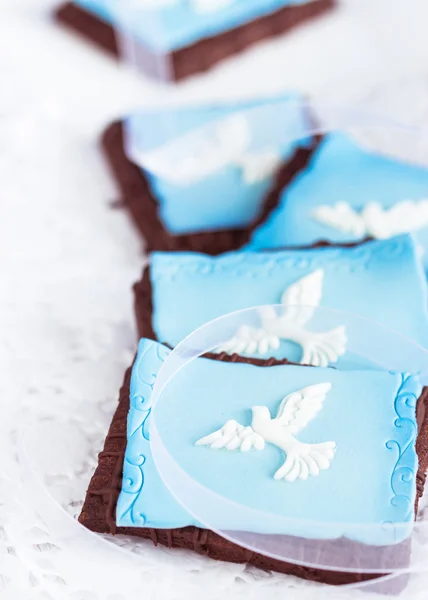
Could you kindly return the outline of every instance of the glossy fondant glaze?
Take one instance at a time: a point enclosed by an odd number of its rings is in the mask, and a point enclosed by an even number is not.
[[[297,147],[307,145],[309,125],[306,111],[302,107],[302,96],[294,92],[272,99],[238,103],[223,106],[151,111],[133,115],[127,119],[127,131],[129,136],[128,151],[133,162],[143,167],[154,197],[159,204],[160,217],[166,230],[175,235],[246,227],[258,216],[266,196],[272,187],[278,170],[293,154]]]
[[[219,34],[286,7],[310,3],[311,0],[245,0],[139,0],[135,2],[123,0],[117,8],[111,0],[75,0],[77,4],[95,14],[110,24],[117,25],[120,18],[131,23],[132,33],[147,46],[160,53],[167,53],[193,44],[199,40]]]
[[[259,252],[234,252],[215,257],[192,253],[154,253],[151,257],[150,273],[153,305],[152,322],[157,339],[174,346],[199,326],[224,314],[256,306],[284,303],[293,286],[312,280],[304,300],[297,298],[304,305],[339,309],[360,315],[396,331],[426,347],[428,343],[427,294],[425,276],[413,241],[407,234],[390,240],[369,242],[352,248],[321,248]],[[287,357],[296,362],[302,359],[302,345],[289,343],[284,349]],[[308,331],[312,330],[310,318],[302,327]],[[339,344],[337,355],[341,361],[345,360]]]
[[[395,234],[412,231],[421,247],[428,250],[428,169],[406,163],[373,153],[360,146],[344,133],[332,133],[326,136],[312,158],[309,167],[285,190],[278,206],[265,223],[256,230],[249,245],[251,249],[312,244],[320,240],[329,240],[333,242],[343,242],[358,241],[366,237],[385,238]]]
[[[289,534],[302,537],[327,539],[345,536],[356,541],[377,545],[397,543],[408,534],[407,526],[394,531],[381,525],[388,523],[409,523],[414,519],[417,461],[415,442],[417,432],[415,407],[422,388],[417,378],[405,374],[374,371],[347,371],[286,365],[269,367],[227,363],[198,358],[186,366],[168,383],[155,410],[156,427],[169,453],[185,472],[208,489],[249,509],[260,510],[267,516],[258,522],[253,519],[246,523],[244,512],[218,515],[214,504],[210,513],[211,524],[219,528],[264,533]],[[132,375],[128,424],[128,442],[124,465],[123,484],[117,507],[117,525],[124,526],[166,528],[198,524],[174,499],[157,473],[150,447],[151,394],[156,376],[170,350],[154,342],[142,339]],[[285,418],[303,445],[333,440],[335,448],[329,466],[313,476],[291,480],[273,477],[292,451],[290,446],[267,443],[262,451],[216,450],[195,443],[204,436],[221,428],[229,418],[243,425],[250,425],[255,414],[253,407],[265,407],[273,417]],[[287,403],[296,403],[296,393],[310,386],[322,387],[322,408],[298,414],[299,423],[289,421]]]

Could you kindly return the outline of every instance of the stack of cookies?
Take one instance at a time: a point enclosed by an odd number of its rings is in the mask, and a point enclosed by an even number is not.
[[[83,526],[100,533],[132,535],[174,548],[186,548],[214,559],[243,563],[337,586],[374,579],[384,573],[403,571],[410,565],[411,535],[428,469],[428,397],[417,372],[384,369],[369,357],[356,357],[342,315],[356,315],[421,346],[428,347],[426,263],[428,238],[428,168],[375,151],[345,130],[322,128],[301,93],[288,93],[279,97],[220,106],[143,111],[107,127],[101,146],[121,193],[121,201],[147,246],[148,262],[134,288],[136,321],[140,340],[134,363],[126,372],[117,407],[79,518]],[[132,37],[147,61],[147,48],[168,55],[175,81],[212,66],[216,61],[332,7],[331,0],[250,2],[224,0],[215,12],[207,0],[188,0],[185,9],[173,0],[158,9],[173,14],[175,26],[163,28],[163,39],[153,39],[153,30],[136,20]],[[222,344],[192,361],[169,382],[156,417],[156,426],[169,453],[192,479],[218,495],[206,520],[179,502],[160,475],[153,456],[150,435],[153,390],[158,373],[175,347],[199,327],[224,315],[257,306],[257,323],[236,327]],[[99,0],[77,0],[59,10],[58,17],[114,52],[113,13]],[[289,548],[288,560],[235,542],[243,536],[221,536],[228,531],[275,537]],[[322,308],[339,310],[335,326],[313,327],[313,319]],[[220,497],[242,507],[243,511],[224,511]],[[261,511],[268,519],[248,518],[251,511]],[[199,17],[185,20],[190,4]]]
[[[59,22],[116,56],[122,53],[124,46],[115,34],[115,30],[126,38],[126,47],[132,49],[133,58],[142,71],[156,77],[176,82],[198,73],[207,71],[223,60],[233,56],[262,41],[276,37],[331,11],[336,6],[336,0],[121,0],[74,0],[61,5],[55,16]]]
[[[367,150],[346,132],[336,131],[319,136],[309,134],[314,117],[296,94],[278,99],[238,106],[171,112],[177,130],[173,139],[162,140],[156,149],[139,150],[138,139],[163,117],[162,112],[133,115],[128,122],[111,124],[103,138],[103,149],[122,192],[123,202],[146,241],[150,258],[135,289],[135,307],[140,343],[133,367],[126,374],[120,400],[80,517],[80,522],[96,532],[137,535],[171,547],[187,548],[217,559],[242,562],[327,583],[344,584],[375,578],[373,563],[395,570],[407,567],[410,559],[409,529],[391,539],[391,532],[362,531],[356,524],[412,523],[423,488],[428,462],[428,421],[424,419],[425,394],[416,374],[382,371],[369,361],[356,360],[349,346],[346,325],[311,330],[311,320],[319,306],[362,316],[426,347],[428,343],[427,289],[423,259],[428,170]],[[174,400],[157,420],[170,449],[196,480],[244,505],[291,520],[296,525],[271,531],[259,523],[216,513],[217,531],[232,529],[310,541],[309,556],[302,551],[297,565],[240,547],[207,529],[176,500],[159,475],[151,454],[149,430],[152,392],[157,373],[172,349],[197,328],[225,314],[262,305],[257,327],[238,327],[216,351],[193,362],[190,379],[171,381],[167,387]],[[314,553],[324,557],[333,543],[342,556],[352,554],[355,571],[303,567]],[[132,127],[128,155],[146,165],[144,170],[129,159],[123,146],[127,127]],[[331,531],[319,533],[307,524],[332,520]],[[296,435],[296,451],[286,445],[289,431]],[[261,128],[260,109],[268,119]]]

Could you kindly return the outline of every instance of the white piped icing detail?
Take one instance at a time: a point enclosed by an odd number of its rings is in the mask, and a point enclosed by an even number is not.
[[[229,166],[241,168],[243,180],[248,184],[252,184],[266,180],[276,172],[282,162],[280,154],[272,149],[266,149],[253,153],[249,149],[252,137],[251,129],[248,120],[242,115],[233,115],[218,122],[205,126],[203,134],[199,131],[189,133],[151,152],[141,152],[134,146],[129,149],[132,156],[132,160],[155,175],[177,185],[192,185]]]
[[[373,202],[367,203],[361,211],[357,211],[345,202],[340,202],[334,205],[323,205],[316,208],[312,214],[314,219],[339,231],[350,234],[358,238],[371,237],[378,239],[386,239],[400,234],[414,232],[428,225],[428,199],[423,199],[418,201],[406,200],[398,203],[389,209],[384,209],[379,203]]]
[[[230,451],[239,450],[243,452],[254,450],[262,451],[265,447],[265,443],[273,444],[285,453],[286,459],[282,466],[277,470],[273,477],[277,480],[283,479],[288,482],[294,482],[298,479],[305,480],[310,476],[317,476],[321,471],[329,468],[334,457],[336,446],[336,442],[308,443],[302,443],[294,436],[304,429],[308,424],[321,410],[327,394],[332,387],[331,383],[322,383],[307,387],[286,396],[281,402],[276,417],[272,419],[269,409],[265,406],[256,406],[252,408],[252,419],[251,426],[246,427],[233,420],[228,421],[222,428],[202,438],[196,442],[196,446],[207,446],[212,449],[225,449]]]
[[[217,353],[225,352],[229,354],[256,354],[265,355],[271,350],[279,350],[281,340],[288,340],[301,346],[302,350],[301,364],[325,367],[330,363],[337,362],[338,358],[345,353],[347,340],[345,328],[341,326],[330,331],[318,333],[308,331],[305,327],[312,317],[322,298],[324,274],[323,269],[318,269],[290,286],[284,292],[281,299],[284,310],[279,316],[273,307],[263,307],[259,309],[261,324],[260,328],[245,326],[240,327],[232,338],[216,350]]]

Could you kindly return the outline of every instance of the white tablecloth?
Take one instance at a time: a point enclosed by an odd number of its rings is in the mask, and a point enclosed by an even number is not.
[[[97,146],[97,138],[105,123],[137,106],[261,95],[286,89],[300,89],[319,100],[368,106],[428,127],[428,54],[426,46],[428,7],[426,0],[344,0],[336,13],[300,29],[285,38],[268,43],[222,65],[207,76],[195,78],[171,91],[120,69],[110,58],[52,24],[49,14],[54,3],[49,0],[2,0],[0,7],[0,291],[0,414],[2,434],[0,452],[0,591],[8,598],[123,599],[116,589],[93,596],[94,590],[76,587],[67,565],[60,563],[61,548],[55,547],[55,533],[33,513],[33,502],[18,479],[19,469],[14,450],[18,434],[29,414],[37,419],[40,447],[57,439],[59,444],[46,449],[46,472],[56,478],[56,489],[61,497],[61,477],[76,480],[75,493],[82,497],[95,459],[86,464],[84,473],[69,472],[62,445],[66,439],[68,455],[83,463],[87,452],[96,453],[112,413],[125,367],[130,363],[135,347],[131,285],[139,276],[144,258],[141,244],[123,212],[109,208],[118,195]],[[141,591],[147,598],[240,598],[283,598],[308,600],[330,594],[285,577],[256,574],[242,566],[219,564],[188,553],[172,553],[145,545]],[[92,404],[97,409],[98,431],[78,415],[80,407]],[[73,445],[73,434],[80,431],[79,442]],[[348,591],[341,598],[354,598]]]

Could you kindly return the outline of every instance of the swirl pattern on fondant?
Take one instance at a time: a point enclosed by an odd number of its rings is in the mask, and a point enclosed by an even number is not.
[[[386,441],[387,449],[397,453],[397,459],[391,477],[391,488],[392,496],[390,504],[391,508],[390,512],[391,518],[388,523],[398,522],[394,515],[400,514],[400,522],[406,522],[414,519],[414,492],[417,467],[414,449],[417,435],[416,414],[416,408],[418,397],[418,391],[415,386],[415,379],[406,373],[402,378],[402,382],[395,400],[394,407],[397,417],[394,424],[396,429],[396,438]]]
[[[145,343],[133,368],[130,393],[132,409],[129,414],[127,431],[128,441],[123,470],[122,492],[117,509],[117,519],[121,522],[128,520],[132,523],[138,522],[142,524],[146,524],[146,516],[140,512],[134,514],[136,501],[141,493],[145,482],[144,467],[150,458],[150,417],[152,406],[152,393],[157,374],[169,353],[168,349],[158,344],[150,343]],[[140,368],[144,362],[144,369]]]

